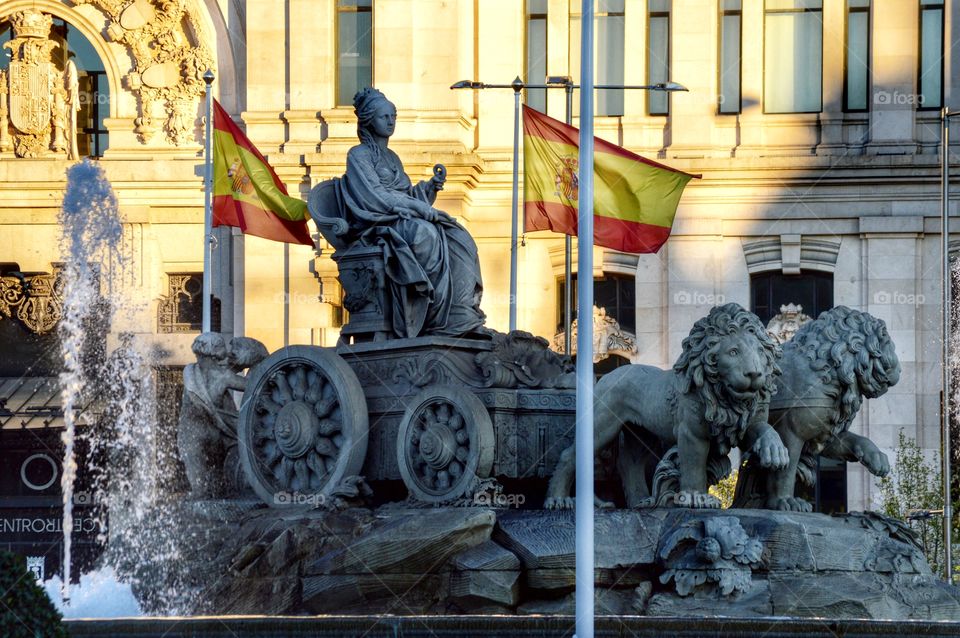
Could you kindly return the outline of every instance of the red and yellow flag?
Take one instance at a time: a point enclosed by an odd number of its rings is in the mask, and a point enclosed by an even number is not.
[[[641,157],[609,142],[595,137],[594,174],[594,241],[596,245],[633,253],[655,253],[665,243],[670,233],[680,197],[688,181],[699,175],[691,175]],[[549,230],[577,236],[579,130],[524,105],[524,231]]]
[[[263,156],[254,146],[218,102],[214,99],[213,178],[213,197],[212,226],[237,226],[245,233],[276,241],[313,245],[307,225],[308,214],[306,202],[288,195],[286,188]]]

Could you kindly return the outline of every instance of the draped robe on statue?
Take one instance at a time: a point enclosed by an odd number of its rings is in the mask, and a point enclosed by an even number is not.
[[[343,204],[343,215],[349,226],[348,241],[383,247],[385,268],[393,298],[392,319],[393,330],[400,338],[427,335],[462,336],[482,326],[485,316],[479,308],[482,286],[476,244],[466,230],[453,220],[443,219],[433,222],[400,214],[398,207],[417,199],[432,205],[437,193],[428,181],[412,186],[399,158],[392,150],[361,143],[349,150],[345,175],[338,183],[338,198]]]

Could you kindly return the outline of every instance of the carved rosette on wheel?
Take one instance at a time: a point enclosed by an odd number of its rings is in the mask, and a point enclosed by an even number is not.
[[[397,456],[400,473],[412,496],[421,501],[432,503],[445,503],[468,495],[482,478],[489,477],[493,464],[496,441],[490,416],[481,401],[471,392],[463,388],[448,386],[439,386],[423,390],[409,403],[399,428],[397,443]]]
[[[324,500],[345,479],[360,473],[366,453],[368,421],[366,405],[362,389],[350,367],[331,350],[305,346],[290,346],[276,352],[251,371],[241,411],[238,432],[241,459],[250,483],[259,496],[270,505],[324,505]]]

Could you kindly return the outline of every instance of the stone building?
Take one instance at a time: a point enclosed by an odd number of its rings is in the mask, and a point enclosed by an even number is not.
[[[427,178],[437,161],[448,168],[448,183],[437,204],[465,223],[479,245],[489,326],[505,331],[508,323],[513,101],[511,90],[453,91],[448,87],[461,78],[496,83],[579,74],[579,2],[575,0],[219,0],[6,0],[0,4],[0,44],[12,43],[0,63],[0,280],[28,280],[51,291],[39,304],[0,299],[0,445],[6,452],[0,507],[49,506],[56,501],[57,481],[39,490],[58,464],[31,458],[56,443],[58,397],[43,383],[59,370],[53,327],[58,304],[51,282],[60,261],[58,215],[75,129],[77,155],[96,157],[117,192],[132,260],[124,291],[138,306],[113,329],[132,333],[157,353],[161,379],[175,379],[199,328],[203,214],[202,167],[203,71],[215,69],[214,93],[267,157],[291,192],[305,196],[311,186],[344,171],[346,150],[357,141],[351,98],[357,88],[373,83],[399,107],[397,132],[391,142],[414,180]],[[676,80],[690,92],[669,94],[629,90],[597,91],[596,135],[701,177],[687,186],[669,243],[656,255],[631,255],[595,248],[593,278],[605,339],[599,370],[625,360],[668,366],[674,361],[691,323],[719,301],[737,301],[770,321],[784,303],[797,303],[811,316],[839,303],[865,310],[886,320],[904,366],[902,380],[886,397],[869,402],[853,426],[889,452],[901,428],[929,452],[939,447],[939,108],[959,105],[952,89],[960,52],[941,53],[960,20],[960,2],[952,0],[600,0],[597,4],[597,83],[635,85]],[[335,345],[344,316],[331,246],[287,246],[219,228],[213,282],[221,331],[257,337],[272,350],[287,344]],[[563,238],[539,231],[525,236],[519,247],[518,327],[553,340],[562,329]],[[873,478],[854,465],[822,468],[821,508],[868,508],[877,494]],[[563,89],[524,92],[525,102],[562,120],[566,114]],[[71,64],[76,77],[76,102],[69,101]],[[44,57],[26,61],[24,46]]]

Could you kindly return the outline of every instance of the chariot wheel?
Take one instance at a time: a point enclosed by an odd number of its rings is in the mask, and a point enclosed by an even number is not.
[[[397,442],[397,455],[400,474],[411,494],[419,500],[432,503],[442,503],[464,496],[473,485],[476,479],[489,477],[493,464],[496,441],[489,413],[480,400],[470,390],[449,386],[441,386],[423,390],[409,403],[399,427]]]
[[[258,495],[270,506],[319,504],[343,478],[360,473],[366,454],[368,426],[368,416],[365,398],[359,382],[348,364],[331,350],[310,346],[291,346],[278,350],[250,371],[244,395],[238,425],[238,444],[241,461],[247,480]]]

